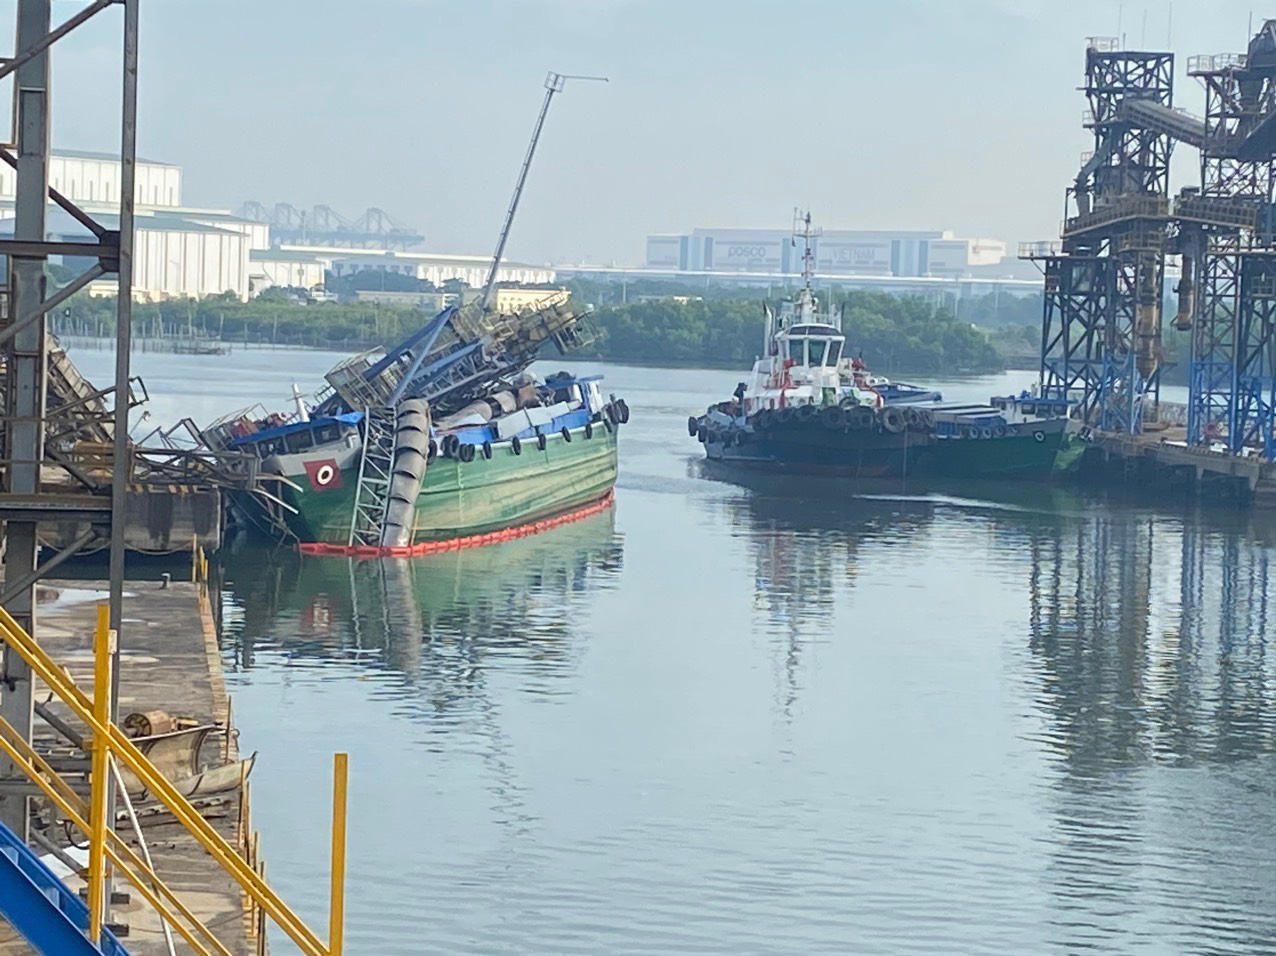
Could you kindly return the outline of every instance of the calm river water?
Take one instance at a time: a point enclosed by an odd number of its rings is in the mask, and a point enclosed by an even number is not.
[[[410,563],[361,563],[241,550],[226,557],[225,653],[243,749],[260,752],[252,796],[271,876],[317,925],[325,926],[331,752],[349,750],[352,772],[348,950],[353,953],[1276,953],[1276,655],[1266,646],[1276,523],[1254,517],[1101,500],[1064,489],[987,486],[930,491],[809,481],[735,483],[705,470],[684,419],[734,387],[734,373],[610,367],[607,385],[630,402],[615,511],[529,539]],[[138,356],[159,421],[188,413],[201,420],[259,399],[282,406],[293,378],[313,388],[333,355],[250,351],[223,358]],[[1030,373],[941,384],[949,398],[980,398],[1027,384]],[[79,356],[89,374],[103,376],[107,355]]]

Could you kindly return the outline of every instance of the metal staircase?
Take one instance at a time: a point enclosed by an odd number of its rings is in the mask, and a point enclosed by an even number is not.
[[[365,412],[363,443],[348,542],[350,546],[380,546],[393,470],[396,426],[396,413],[392,407],[369,407]]]
[[[5,825],[0,824],[0,915],[40,953],[61,956],[127,956],[127,950],[109,930],[102,928],[100,946],[95,945],[88,939],[89,910],[85,903]]]

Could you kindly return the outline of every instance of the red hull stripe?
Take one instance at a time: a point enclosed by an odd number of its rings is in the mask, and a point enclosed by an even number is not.
[[[614,504],[614,491],[609,491],[603,498],[583,508],[548,519],[530,523],[495,532],[427,542],[399,547],[355,546],[316,542],[299,543],[296,548],[304,554],[363,558],[414,557],[487,545],[524,537],[580,520],[605,511]]]

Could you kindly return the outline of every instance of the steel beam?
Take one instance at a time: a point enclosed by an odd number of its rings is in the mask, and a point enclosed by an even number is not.
[[[18,0],[16,57],[24,61],[15,71],[17,161],[14,239],[7,249],[0,244],[0,254],[9,254],[10,315],[39,314],[45,286],[45,248],[49,139],[49,61],[47,47],[38,49],[51,29],[51,0]],[[6,346],[7,375],[5,492],[9,495],[31,495],[40,505],[40,462],[43,456],[46,374],[45,323],[39,320],[15,334]],[[11,650],[6,653],[0,675],[0,716],[30,741],[32,730],[32,679],[29,667]],[[25,518],[6,516],[5,578],[9,581],[24,579],[38,566],[37,520],[34,515]],[[26,797],[0,795],[0,821],[24,839],[29,831]],[[28,584],[5,605],[19,625],[36,634],[36,614],[33,584]],[[9,761],[0,761],[0,775],[18,773]],[[23,252],[14,251],[14,245],[29,245]]]

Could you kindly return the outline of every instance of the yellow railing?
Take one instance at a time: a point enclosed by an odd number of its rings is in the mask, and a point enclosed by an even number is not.
[[[90,938],[97,943],[103,919],[107,863],[116,868],[151,906],[200,955],[232,956],[229,950],[193,914],[134,850],[108,824],[106,812],[112,762],[127,768],[191,834],[210,856],[232,876],[255,906],[276,923],[307,956],[339,956],[342,952],[344,889],[347,755],[334,756],[334,804],[329,939],[326,945],[266,883],[263,877],[219,834],[107,716],[111,678],[111,651],[116,634],[109,629],[106,607],[99,608],[94,644],[95,673],[93,701],[88,698],[66,672],[0,607],[0,641],[12,649],[89,730],[92,743],[90,797],[87,805],[9,723],[0,718],[0,750],[36,784],[72,825],[90,837],[89,880]]]

